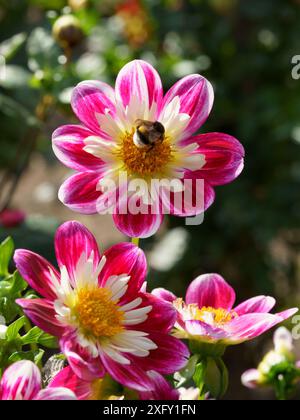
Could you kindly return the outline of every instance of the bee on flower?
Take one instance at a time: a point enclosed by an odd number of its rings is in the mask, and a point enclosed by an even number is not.
[[[60,200],[72,210],[87,214],[105,213],[110,212],[118,229],[129,237],[149,237],[157,231],[162,223],[165,213],[181,217],[190,217],[202,214],[215,200],[215,186],[226,184],[234,180],[243,170],[244,149],[237,139],[227,134],[217,133],[193,135],[204,123],[208,117],[212,108],[214,96],[213,87],[202,75],[194,74],[179,80],[164,96],[161,80],[156,70],[146,61],[136,60],[129,63],[122,68],[116,79],[115,89],[100,81],[85,81],[76,86],[73,92],[71,103],[74,112],[80,121],[81,125],[68,125],[58,128],[53,134],[53,151],[61,162],[77,172],[62,184],[59,193]]]

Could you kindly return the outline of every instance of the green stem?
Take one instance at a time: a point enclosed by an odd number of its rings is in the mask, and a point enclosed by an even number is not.
[[[139,246],[140,238],[136,237],[132,237],[134,238],[131,238],[131,241],[134,245]]]

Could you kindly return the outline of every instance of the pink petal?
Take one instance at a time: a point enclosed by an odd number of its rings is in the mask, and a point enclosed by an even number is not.
[[[23,360],[13,364],[8,368],[5,371],[0,382],[0,400],[32,400],[41,389],[41,376],[40,372],[38,368],[34,363],[30,361]]]
[[[121,70],[117,76],[115,89],[116,93],[116,99],[122,102],[124,107],[128,105],[133,97],[136,96],[138,100],[147,105],[149,109],[153,103],[157,103],[159,109],[162,101],[163,92],[161,80],[156,70],[148,63],[142,60],[134,60],[125,65]]]
[[[76,395],[69,389],[61,387],[56,387],[58,388],[49,388],[41,390],[36,397],[35,400],[77,400]]]
[[[192,137],[185,142],[188,143],[198,143],[199,146],[194,153],[198,153],[205,156],[205,166],[200,170],[192,172],[191,176],[193,176],[199,179],[204,179],[212,185],[223,185],[232,181],[239,176],[243,169],[245,152],[243,147],[239,141],[233,137],[222,133],[210,133]]]
[[[168,302],[173,303],[177,298],[174,294],[166,289],[162,288],[154,288],[151,293],[155,296],[159,298]]]
[[[156,214],[151,214],[151,207],[144,205],[142,211],[137,214],[131,214],[128,210],[126,214],[121,214],[117,207],[113,215],[113,219],[116,226],[122,233],[130,237],[148,238],[156,233],[160,227],[162,223],[163,219],[163,215],[157,209]]]
[[[72,96],[71,103],[74,112],[80,121],[87,127],[95,133],[103,137],[108,136],[101,131],[99,123],[97,119],[97,114],[104,114],[109,111],[113,117],[115,114],[115,99],[114,90],[106,83],[99,81],[85,81],[80,83],[74,88]]]
[[[293,308],[286,310],[282,312],[276,314],[282,318],[282,322],[283,321],[291,317],[297,313],[298,311],[299,313],[299,308]]]
[[[84,400],[89,399],[92,392],[92,382],[84,381],[77,376],[72,370],[69,366],[60,371],[53,379],[49,385],[50,388],[64,387],[67,388],[73,392],[79,400]]]
[[[56,269],[45,259],[37,254],[33,253],[33,252],[21,249],[15,250],[14,259],[17,268],[21,275],[31,287],[41,295],[46,298],[51,300],[56,299],[56,293],[55,293],[52,281],[51,270],[53,274],[59,281],[60,276]]]
[[[149,337],[158,347],[157,349],[150,351],[150,356],[141,358],[133,357],[134,361],[145,371],[154,370],[162,374],[171,374],[183,368],[187,362],[190,354],[188,349],[185,344],[173,336],[158,332],[150,332]]]
[[[83,150],[85,146],[84,141],[87,137],[95,135],[93,132],[79,125],[65,125],[67,126],[62,126],[55,131],[52,136],[52,144],[53,150],[57,158],[66,166],[77,171],[87,171],[85,170],[95,171],[99,170],[104,164],[102,160]]]
[[[81,380],[85,381],[90,382],[105,375],[105,370],[103,366],[99,357],[93,358],[87,351],[77,344],[76,337],[72,333],[64,335],[60,342],[61,350],[65,355],[68,361],[69,365],[72,370]]]
[[[153,383],[147,375],[147,373],[143,370],[136,364],[132,363],[128,365],[123,365],[116,362],[106,355],[102,355],[101,357],[103,365],[114,380],[127,387],[139,391],[145,391],[153,388]]]
[[[54,336],[60,337],[64,333],[64,329],[60,322],[56,318],[56,313],[53,306],[53,302],[49,301],[45,299],[17,299],[16,303],[21,306],[25,314],[33,323],[44,331]]]
[[[99,181],[103,178],[103,173],[99,172],[81,172],[83,173],[78,173],[72,176],[63,183],[59,191],[58,197],[61,202],[72,210],[84,214],[97,214],[99,209],[98,202],[103,195],[98,186]]]
[[[69,274],[71,280],[74,280],[76,275],[76,269],[78,261],[84,252],[87,259],[93,253],[94,268],[96,269],[100,261],[100,255],[97,243],[93,235],[85,226],[78,222],[74,221],[69,221],[60,226],[56,233],[55,240],[55,245],[56,257],[60,268],[61,267],[65,266]]]
[[[152,380],[155,388],[151,391],[145,392],[139,392],[139,398],[142,400],[162,400],[164,401],[179,400],[179,393],[176,389],[172,388],[171,384],[161,375],[154,371],[148,371],[148,375]]]
[[[145,280],[147,272],[147,264],[144,252],[136,246],[130,243],[120,243],[113,246],[107,250],[104,254],[106,258],[106,263],[101,271],[99,279],[100,281],[100,285],[104,286],[106,282],[111,276],[125,274],[131,277],[128,284],[128,288],[124,297],[124,299],[131,300],[135,299]]]
[[[174,215],[181,217],[190,217],[202,214],[206,210],[211,206],[215,198],[215,192],[208,182],[206,182],[201,179],[196,179],[192,172],[186,172],[184,180],[184,193],[180,192],[171,192],[164,188],[161,193],[161,199],[163,207],[163,213]]]
[[[209,115],[213,105],[214,95],[212,86],[208,80],[198,74],[194,74],[185,77],[178,81],[166,94],[163,101],[163,108],[165,108],[174,98],[178,96],[180,100],[180,112],[188,114],[190,117],[189,123],[185,131],[184,139],[186,138],[199,129],[204,123]]]
[[[248,388],[253,389],[257,388],[258,385],[259,387],[259,380],[261,376],[261,375],[257,369],[251,369],[246,371],[242,374],[241,379],[242,384]]]
[[[276,304],[276,300],[272,297],[266,296],[259,296],[250,299],[242,303],[235,308],[234,307],[234,312],[238,314],[238,315],[242,315],[252,313],[267,313],[271,311],[275,305]]]
[[[249,314],[243,315],[235,319],[224,327],[230,336],[229,342],[232,344],[238,343],[255,338],[261,335],[276,325],[282,322],[283,320],[282,316],[277,315],[262,313],[256,313],[254,314]]]
[[[220,275],[216,274],[206,274],[200,276],[193,281],[188,288],[186,295],[186,304],[197,304],[199,308],[204,307],[222,308],[227,310],[231,310],[235,299],[235,293],[233,289],[229,285]]]
[[[141,331],[150,332],[154,332],[166,333],[170,332],[174,325],[176,321],[177,316],[177,312],[171,303],[162,300],[151,294],[147,293],[143,293],[141,294],[137,295],[143,299],[142,304],[137,309],[148,306],[152,306],[152,310],[148,314],[147,320],[140,324],[132,326],[132,329],[136,329]]]

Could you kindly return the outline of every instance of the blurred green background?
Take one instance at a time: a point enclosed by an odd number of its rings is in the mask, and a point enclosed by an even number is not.
[[[0,237],[12,235],[18,247],[28,247],[53,260],[53,234],[58,224],[73,217],[82,221],[95,232],[100,242],[105,246],[123,239],[113,226],[110,218],[101,216],[85,217],[72,213],[57,201],[57,190],[69,171],[56,161],[51,148],[51,133],[58,126],[74,120],[69,104],[71,88],[83,79],[100,79],[112,84],[120,68],[132,58],[144,58],[159,70],[166,90],[179,78],[191,73],[201,73],[213,83],[216,95],[214,110],[201,132],[222,131],[237,137],[246,149],[245,169],[240,177],[230,185],[217,188],[216,202],[206,213],[204,224],[187,229],[182,219],[170,218],[157,237],[141,242],[148,254],[151,267],[150,287],[165,286],[182,296],[188,283],[199,274],[218,271],[236,288],[239,301],[257,294],[272,294],[277,297],[279,309],[300,304],[300,115],[300,81],[292,78],[292,57],[300,53],[300,0],[149,0],[144,2],[136,0],[0,0],[0,55],[6,59],[6,75],[0,79],[0,213],[4,208],[23,210],[27,217],[21,226],[7,227],[18,223],[2,221]],[[254,367],[269,344],[270,336],[228,351],[227,360],[231,372],[232,386],[227,398],[263,398],[266,394],[245,390],[240,384],[240,375],[247,368]],[[57,28],[57,18],[72,14],[71,29],[63,27],[71,23],[67,20]]]

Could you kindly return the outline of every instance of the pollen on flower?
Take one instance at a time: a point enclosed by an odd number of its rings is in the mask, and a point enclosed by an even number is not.
[[[93,336],[94,338],[101,339],[109,338],[123,331],[123,327],[122,323],[124,319],[124,314],[116,303],[112,300],[110,290],[103,288],[94,288],[92,289],[82,289],[78,291],[77,300],[75,311],[79,324],[82,329],[87,336]]]
[[[168,138],[165,138],[162,142],[154,144],[151,148],[139,148],[134,144],[133,139],[134,130],[130,133],[126,133],[120,143],[117,153],[119,159],[123,162],[124,168],[122,168],[131,175],[138,176],[142,178],[150,178],[154,176],[161,177],[166,173],[166,166],[174,160],[174,150]]]
[[[196,320],[202,321],[211,324],[211,323],[219,325],[223,325],[228,323],[229,322],[234,318],[237,316],[234,312],[230,312],[222,308],[218,308],[218,309],[210,307],[202,307],[201,309],[197,309],[195,317]]]

